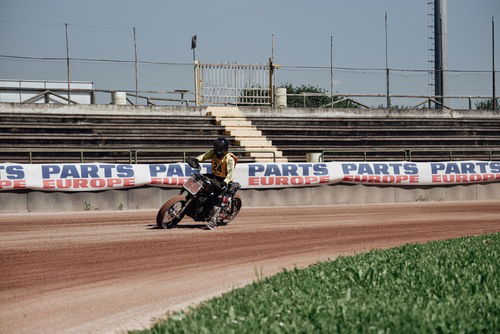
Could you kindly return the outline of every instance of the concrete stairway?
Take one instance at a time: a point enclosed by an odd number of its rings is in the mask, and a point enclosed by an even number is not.
[[[226,134],[234,138],[235,141],[248,152],[247,155],[254,158],[258,162],[271,162],[275,159],[278,162],[287,162],[288,160],[284,157],[282,152],[275,147],[265,136],[263,136],[261,131],[257,130],[255,126],[241,113],[237,107],[207,107],[207,115],[215,117],[217,125],[224,126]]]

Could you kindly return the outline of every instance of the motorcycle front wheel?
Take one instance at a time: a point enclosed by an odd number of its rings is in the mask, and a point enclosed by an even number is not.
[[[230,213],[227,217],[225,217],[218,222],[218,226],[219,225],[223,226],[229,224],[236,216],[239,212],[242,206],[242,202],[241,198],[238,193],[233,197],[232,202],[232,209]]]
[[[163,204],[159,210],[156,218],[157,226],[161,229],[167,229],[175,227],[182,219],[184,215],[184,208],[186,204],[186,200],[185,196],[180,195],[176,195]]]

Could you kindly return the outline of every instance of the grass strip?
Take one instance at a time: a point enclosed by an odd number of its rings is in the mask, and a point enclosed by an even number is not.
[[[156,324],[152,329],[129,332],[134,334],[165,333],[424,333],[500,333],[500,233],[404,246],[386,250],[378,250],[313,265],[305,269],[286,270],[274,276],[260,280],[184,311],[169,314],[167,319]]]

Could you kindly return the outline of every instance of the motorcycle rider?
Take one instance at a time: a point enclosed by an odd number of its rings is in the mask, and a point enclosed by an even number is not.
[[[207,225],[208,229],[213,229],[217,224],[218,217],[222,204],[221,200],[228,190],[235,193],[239,187],[239,183],[233,182],[235,166],[237,162],[237,157],[233,154],[229,152],[229,141],[222,137],[218,137],[213,144],[213,149],[205,153],[200,155],[195,158],[198,161],[202,161],[211,160],[212,172],[210,176],[220,182],[221,191],[217,195],[217,199],[215,202],[214,213],[210,221]]]

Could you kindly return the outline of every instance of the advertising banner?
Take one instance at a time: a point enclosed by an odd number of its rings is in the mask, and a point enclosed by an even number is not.
[[[454,161],[450,162],[430,162],[426,163],[404,162],[339,162],[317,163],[261,163],[237,164],[234,181],[240,182],[243,189],[257,189],[314,186],[324,184],[347,183],[386,185],[439,185],[496,182],[500,181],[500,161]],[[95,163],[73,164],[19,164],[5,163],[0,165],[0,191],[25,189],[49,191],[97,191],[145,186],[172,187],[181,187],[185,180],[196,171],[184,163],[168,164],[117,164]],[[211,173],[211,166],[207,163],[203,163],[201,173]]]

